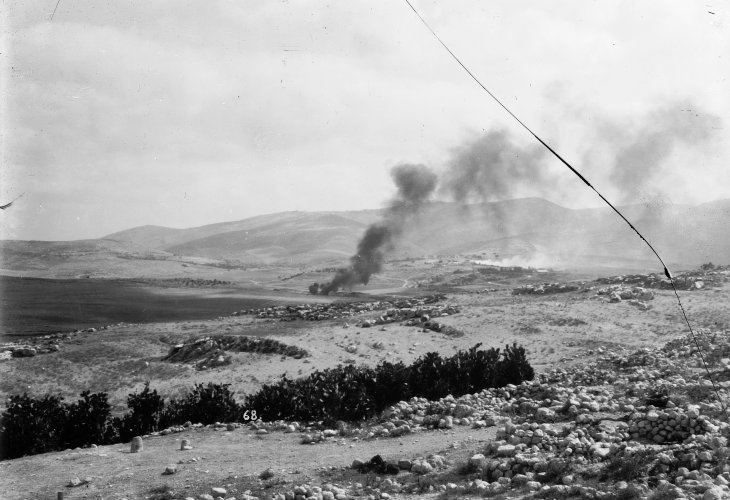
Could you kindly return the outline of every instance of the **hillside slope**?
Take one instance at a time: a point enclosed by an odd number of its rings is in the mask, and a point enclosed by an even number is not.
[[[103,266],[108,269],[137,260],[157,263],[174,261],[217,265],[302,264],[342,264],[354,253],[365,228],[383,217],[382,209],[346,212],[286,212],[186,229],[176,229],[157,226],[143,226],[112,234],[101,239],[66,242],[36,242],[0,241],[4,270],[47,269],[54,266],[67,265],[76,268]],[[394,258],[446,255],[476,255],[494,262],[560,267],[613,266],[642,269],[656,264],[656,258],[634,231],[610,209],[569,209],[541,199],[530,198],[466,206],[453,203],[432,203],[425,207],[417,217],[410,219],[388,256]],[[695,206],[675,205],[663,207],[632,206],[620,207],[622,212],[655,248],[670,266],[693,267],[705,262],[725,263],[730,260],[730,199]]]

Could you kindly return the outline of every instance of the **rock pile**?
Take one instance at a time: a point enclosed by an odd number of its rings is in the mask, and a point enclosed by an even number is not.
[[[5,359],[25,357],[31,357],[42,354],[46,354],[60,351],[62,342],[71,339],[73,334],[53,334],[35,338],[25,342],[14,343],[6,343],[0,344],[0,359]]]
[[[513,416],[499,428],[496,441],[492,442],[482,454],[475,455],[469,463],[482,478],[454,489],[488,496],[514,488],[535,492],[538,497],[553,498],[557,496],[576,495],[582,498],[614,498],[612,490],[626,489],[629,483],[619,481],[603,489],[582,485],[582,479],[594,477],[598,469],[605,475],[632,475],[637,497],[664,498],[730,498],[730,469],[727,465],[730,451],[727,446],[730,427],[719,418],[719,404],[708,402],[696,404],[668,401],[666,409],[642,404],[641,399],[630,394],[641,391],[661,380],[677,392],[692,386],[682,378],[693,351],[686,338],[673,341],[662,348],[641,350],[634,353],[608,352],[594,367],[592,375],[574,381],[572,370],[554,370],[543,377],[543,382],[550,380],[550,392],[546,393],[540,382],[524,384],[511,393]],[[529,401],[528,386],[541,393],[542,398],[564,401],[562,405],[540,406],[532,417],[529,403],[539,404],[538,400]],[[588,387],[580,385],[584,379],[603,385],[600,375],[614,370],[611,387]],[[718,349],[727,344],[728,335],[713,334],[711,348]],[[537,414],[546,411],[553,413],[552,422],[538,423]],[[502,413],[508,415],[509,405],[502,405]],[[682,358],[683,363],[676,363],[672,358]],[[523,407],[528,411],[521,414],[518,410]],[[704,334],[702,340],[707,341],[709,334]]]
[[[346,500],[353,497],[347,494],[346,489],[328,483],[321,486],[311,486],[308,484],[299,485],[283,493],[276,494],[272,496],[272,500],[302,500],[306,499],[329,500]],[[387,496],[382,498],[387,499]]]
[[[603,287],[597,290],[597,295],[602,296],[609,296],[611,302],[619,302],[623,300],[637,300],[645,302],[655,299],[655,293],[651,290],[641,287],[626,287],[622,285],[612,285],[607,287]]]
[[[347,302],[337,302],[329,304],[304,304],[242,310],[232,314],[235,315],[251,315],[261,319],[277,319],[281,321],[294,321],[299,320],[316,321],[345,318],[360,314],[382,310],[395,309],[417,308],[436,303],[446,298],[442,293],[421,297],[407,298],[391,301]]]
[[[211,288],[234,285],[234,283],[230,281],[213,279],[200,279],[187,277],[185,278],[150,279],[146,280],[142,280],[142,283],[149,284],[160,287],[171,288],[177,288],[181,287],[192,288]]]
[[[186,343],[174,345],[162,360],[170,362],[194,362],[197,369],[201,370],[230,364],[232,357],[225,351],[242,352],[255,352],[265,354],[274,354],[292,357],[298,359],[309,355],[307,351],[298,347],[285,344],[273,339],[242,336],[231,336],[220,335],[216,336],[210,336],[192,340]]]
[[[176,362],[194,362],[196,369],[201,370],[227,365],[231,363],[231,356],[224,351],[218,342],[209,337],[205,337],[186,344],[179,344],[172,347],[166,356],[162,358],[163,361]]]
[[[593,283],[612,286],[603,287],[598,290],[598,295],[608,295],[616,302],[623,300],[637,300],[643,302],[654,299],[651,289],[672,290],[672,282],[661,273],[643,274],[623,275],[596,279]],[[702,290],[709,286],[718,286],[730,281],[730,266],[724,266],[679,273],[674,278],[674,282],[678,289],[689,290]],[[563,293],[587,289],[594,289],[583,282],[571,282],[569,283],[548,283],[533,285],[527,285],[513,289],[512,295],[525,295],[536,294],[541,295]]]
[[[701,269],[679,273],[673,277],[675,284],[679,289],[690,290],[699,290],[703,289],[707,286],[718,286],[730,281],[730,266],[720,267],[722,266],[711,269]],[[644,288],[657,289],[672,290],[672,283],[664,274],[656,273],[651,274],[638,274],[609,277],[596,279],[595,283],[606,285],[620,285],[628,287],[639,286]]]
[[[352,468],[363,473],[369,473],[373,472],[379,474],[387,474],[392,475],[400,473],[400,468],[398,464],[390,463],[384,460],[380,455],[376,455],[366,462],[362,462],[356,459],[352,464]]]
[[[63,343],[76,337],[81,334],[96,333],[117,326],[121,326],[125,323],[119,323],[115,325],[106,325],[95,328],[89,328],[67,332],[59,332],[28,338],[21,342],[8,342],[0,344],[0,360],[23,357],[31,357],[42,354],[47,354],[59,351]]]
[[[512,294],[515,295],[524,295],[535,294],[542,295],[564,293],[580,290],[581,286],[577,284],[567,283],[545,283],[538,285],[528,285],[513,289]]]
[[[652,308],[647,302],[655,299],[655,294],[652,290],[641,287],[633,287],[629,288],[622,285],[609,285],[611,286],[601,288],[597,290],[597,296],[608,296],[608,303],[618,303],[623,301],[642,310],[647,310]]]
[[[646,438],[660,444],[666,442],[681,442],[693,435],[711,432],[717,432],[718,428],[704,416],[700,416],[699,406],[691,405],[686,410],[680,409],[671,409],[666,411],[652,410],[632,413],[629,419],[629,431],[633,439]]]
[[[385,313],[376,318],[363,321],[359,326],[364,328],[398,322],[403,322],[407,326],[415,326],[453,336],[460,336],[464,333],[458,329],[431,319],[437,317],[444,317],[460,312],[458,307],[451,305],[435,305],[431,307],[416,307],[394,308],[387,309]]]

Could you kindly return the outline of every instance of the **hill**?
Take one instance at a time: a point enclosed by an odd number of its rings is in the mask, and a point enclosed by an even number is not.
[[[80,270],[102,268],[110,275],[129,273],[131,264],[136,273],[150,272],[156,275],[180,271],[181,263],[191,266],[311,265],[320,264],[339,265],[355,252],[357,243],[367,226],[379,220],[385,214],[381,209],[349,212],[285,212],[184,229],[155,226],[142,226],[108,235],[100,239],[65,242],[0,241],[4,271],[67,270],[70,275]],[[395,258],[447,255],[473,255],[495,263],[573,268],[618,267],[641,270],[657,264],[652,252],[611,209],[568,209],[542,199],[528,198],[464,206],[454,203],[431,203],[410,221],[388,257]],[[705,262],[726,262],[730,253],[730,199],[695,206],[677,205],[663,207],[629,206],[619,208],[671,266],[693,267]]]

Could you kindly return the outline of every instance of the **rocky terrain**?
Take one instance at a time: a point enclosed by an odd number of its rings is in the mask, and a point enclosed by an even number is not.
[[[41,356],[9,358],[0,363],[5,386],[33,376],[36,395],[67,377],[74,392],[96,380],[111,390],[112,401],[125,397],[131,385],[113,386],[130,367],[134,368],[135,385],[147,380],[170,396],[182,382],[226,381],[247,392],[275,380],[284,370],[301,375],[341,363],[375,364],[383,360],[411,360],[429,351],[440,351],[481,342],[498,347],[514,340],[526,346],[538,374],[532,382],[433,401],[417,398],[395,404],[370,421],[329,424],[321,422],[268,421],[265,415],[249,415],[251,421],[204,426],[191,422],[142,437],[142,450],[132,454],[128,443],[62,451],[0,462],[2,498],[50,498],[61,490],[67,498],[227,499],[422,498],[730,498],[729,425],[710,378],[724,404],[730,389],[730,324],[727,312],[727,268],[694,274],[707,285],[679,291],[696,332],[696,342],[681,322],[673,292],[626,275],[597,281],[565,281],[543,289],[578,287],[558,293],[517,293],[503,286],[488,293],[451,292],[446,295],[338,303],[341,297],[331,302],[247,309],[211,321],[149,325],[118,325],[38,340],[59,344],[59,349]],[[263,329],[280,331],[276,345],[241,340]],[[221,354],[232,362],[200,371],[195,368]],[[455,337],[427,327],[432,321],[463,333]],[[93,362],[96,352],[103,352],[107,363]],[[652,306],[646,309],[631,306],[634,301]],[[161,361],[169,355],[178,363]],[[178,386],[162,382],[175,379]]]
[[[718,400],[696,346],[700,344],[722,401],[727,401],[730,384],[730,333],[702,331],[692,336],[676,337],[660,347],[636,350],[602,349],[591,363],[547,370],[531,382],[438,401],[416,398],[393,405],[372,421],[354,426],[343,423],[328,429],[315,422],[252,421],[248,424],[217,424],[205,427],[191,423],[145,436],[139,456],[154,455],[159,477],[186,477],[185,486],[170,485],[145,498],[244,499],[262,498],[285,499],[382,499],[432,495],[457,498],[497,497],[502,498],[676,498],[717,499],[730,497],[729,427],[725,410]],[[210,460],[195,453],[211,432],[239,440],[247,436],[252,459],[277,436],[293,436],[291,458],[282,458],[277,467],[262,467],[258,473],[207,484],[200,467]],[[49,454],[45,460],[55,469],[66,465],[69,477],[62,490],[73,499],[81,492],[96,499],[119,475],[104,465],[106,472],[80,459],[94,456],[103,464],[124,450],[117,445]],[[310,453],[296,447],[349,450],[361,444],[378,453],[315,471],[296,457]],[[18,473],[32,458],[5,462],[0,466],[11,480],[5,488],[26,488],[28,479]],[[411,453],[403,449],[403,441],[431,443],[435,436],[447,449],[427,453],[422,449]],[[312,479],[302,483],[281,471],[288,465],[308,471]],[[179,458],[170,464],[169,448],[179,440]],[[448,445],[452,431],[463,438]],[[12,494],[7,498],[23,498],[22,494]]]
[[[303,304],[291,306],[278,306],[263,308],[255,308],[238,311],[232,315],[253,315],[260,319],[277,319],[281,321],[293,321],[298,320],[319,321],[344,318],[369,312],[385,310],[389,310],[388,316],[402,316],[408,310],[420,309],[428,305],[434,304],[447,298],[442,294],[434,294],[429,296],[388,300],[356,302],[337,302],[325,304]]]

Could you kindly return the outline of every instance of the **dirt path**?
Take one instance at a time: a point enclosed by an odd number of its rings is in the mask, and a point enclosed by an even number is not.
[[[325,468],[349,466],[355,459],[366,460],[379,453],[387,460],[410,459],[435,453],[449,454],[452,443],[459,442],[462,454],[464,448],[480,449],[495,436],[496,427],[480,430],[459,427],[446,431],[424,431],[397,438],[389,438],[361,441],[345,440],[302,446],[300,433],[288,434],[278,431],[259,437],[246,427],[231,432],[202,429],[146,439],[143,452],[131,454],[127,444],[103,446],[97,448],[60,452],[0,462],[0,497],[6,500],[37,499],[55,499],[58,491],[64,492],[64,500],[99,498],[107,499],[142,498],[153,488],[168,484],[176,491],[190,490],[191,494],[202,487],[223,486],[242,476],[256,476],[269,467],[281,478],[296,485],[312,480],[316,483],[328,482],[320,476]],[[93,479],[89,485],[72,488],[66,486],[73,477]],[[195,449],[188,451],[179,451],[182,438],[189,438]],[[161,475],[168,464],[177,464],[178,472],[173,475]],[[178,464],[180,460],[187,460],[200,456],[197,462]]]

